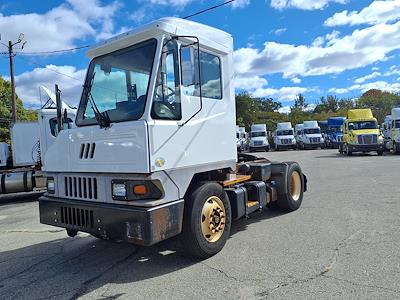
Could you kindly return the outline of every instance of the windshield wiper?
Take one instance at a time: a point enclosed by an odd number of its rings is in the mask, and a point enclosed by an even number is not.
[[[106,128],[110,127],[111,120],[110,119],[107,112],[100,112],[95,102],[91,93],[91,90],[93,83],[95,75],[95,71],[92,76],[88,85],[84,85],[84,93],[85,93],[88,100],[95,115],[95,118],[101,129],[102,128]]]

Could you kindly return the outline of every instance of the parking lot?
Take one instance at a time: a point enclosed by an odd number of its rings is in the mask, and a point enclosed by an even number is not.
[[[288,151],[256,154],[273,160],[298,161],[307,175],[309,191],[305,195],[302,207],[296,212],[286,214],[276,209],[254,214],[250,219],[234,223],[231,236],[223,250],[215,256],[202,262],[185,256],[179,249],[179,239],[173,239],[149,248],[143,248],[99,240],[85,234],[80,234],[74,238],[68,238],[64,230],[39,224],[38,215],[38,205],[36,201],[0,202],[0,299],[74,299],[78,298],[103,299],[189,299],[242,298],[253,299],[276,298],[400,298],[400,175],[399,168],[400,156],[389,154],[379,157],[374,154],[368,155],[340,156],[336,150],[315,150],[311,151]]]

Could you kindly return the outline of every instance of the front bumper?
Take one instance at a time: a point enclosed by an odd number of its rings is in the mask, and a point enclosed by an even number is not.
[[[296,149],[297,147],[297,145],[295,144],[277,144],[277,147],[280,149]]]
[[[323,143],[304,143],[304,148],[309,149],[315,149],[324,147],[326,145]]]
[[[362,145],[350,144],[348,144],[348,147],[349,151],[356,152],[362,152],[379,151],[383,151],[384,149],[384,145],[383,143],[381,144]]]
[[[135,207],[120,205],[82,201],[58,198],[52,198],[44,196],[39,199],[40,223],[88,233],[100,238],[120,241],[124,241],[138,245],[149,246],[173,236],[177,235],[181,232],[182,228],[184,201],[179,200],[163,205],[150,208]]]

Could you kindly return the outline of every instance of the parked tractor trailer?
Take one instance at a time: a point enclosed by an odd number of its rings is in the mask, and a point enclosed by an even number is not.
[[[232,135],[236,128],[233,56],[233,41],[231,35],[214,28],[178,18],[164,18],[105,41],[88,50],[90,61],[76,118],[76,128],[62,130],[46,153],[44,167],[48,181],[47,193],[39,201],[41,223],[65,228],[71,237],[82,231],[102,239],[123,241],[148,246],[180,234],[184,247],[193,256],[205,258],[220,252],[229,237],[232,221],[249,215],[275,203],[284,210],[291,211],[298,209],[302,202],[307,180],[296,162],[274,162],[249,155],[238,155],[235,140]]]
[[[343,130],[343,143],[339,145],[339,152],[344,153],[349,156],[356,152],[368,153],[369,152],[376,152],[379,156],[383,155],[384,149],[384,140],[376,119],[373,115],[371,109],[350,109],[347,114],[347,118],[344,123]]]
[[[386,118],[385,117],[385,122],[387,122],[386,129],[387,140],[386,147],[387,149],[392,151],[396,154],[400,154],[400,107],[395,107],[397,108],[392,108],[391,113],[391,115]]]
[[[11,146],[5,143],[0,143],[0,194],[7,194],[36,191],[40,192],[46,190],[46,178],[41,170],[45,153],[48,147],[53,143],[56,138],[57,132],[57,113],[55,108],[50,105],[38,110],[38,120],[34,122],[24,122],[24,121],[13,123],[10,127]],[[75,114],[74,110],[63,104],[64,111],[66,115],[67,126],[72,126],[73,121]],[[55,95],[45,88],[41,87],[49,95],[49,103],[54,104],[56,100],[54,99]]]

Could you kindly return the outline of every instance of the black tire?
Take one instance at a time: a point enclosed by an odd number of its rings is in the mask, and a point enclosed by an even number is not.
[[[269,152],[270,148],[268,145],[265,149],[265,152]]]
[[[67,229],[66,228],[67,235],[70,237],[74,237],[76,236],[78,232],[77,230]]]
[[[384,150],[378,150],[377,153],[378,156],[382,156],[384,152]]]
[[[400,144],[396,143],[395,142],[393,149],[394,147],[394,153],[396,154],[400,154]]]
[[[352,156],[352,150],[351,152],[348,148],[348,145],[345,145],[344,150],[345,154],[348,156]]]
[[[221,251],[230,235],[231,223],[231,209],[229,200],[227,195],[220,184],[213,182],[201,182],[193,188],[185,200],[185,204],[183,226],[183,244],[186,251],[189,255],[202,259],[210,257]],[[203,207],[207,200],[213,196],[218,197],[222,202],[225,208],[225,222],[222,234],[217,241],[211,242],[206,239],[202,232],[202,213]]]
[[[290,162],[288,167],[287,178],[287,185],[285,191],[287,191],[283,194],[278,195],[278,199],[277,203],[280,208],[287,211],[295,211],[301,206],[303,198],[305,184],[304,177],[299,164],[294,162]],[[292,182],[293,179],[291,175],[295,173],[298,173],[300,182]],[[294,193],[292,188],[292,184],[296,185],[300,184],[300,190]]]

